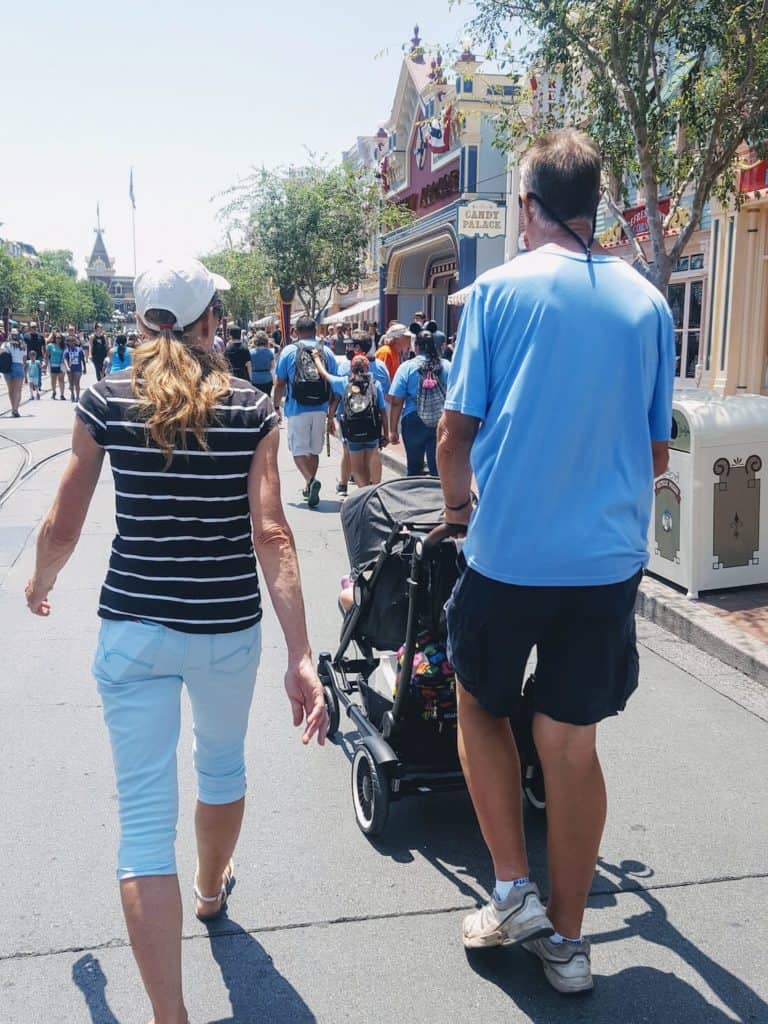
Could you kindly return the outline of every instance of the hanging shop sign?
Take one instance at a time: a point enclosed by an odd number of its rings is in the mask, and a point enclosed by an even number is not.
[[[650,237],[650,228],[647,207],[643,204],[624,211],[624,217],[634,238],[639,241],[647,241]],[[606,229],[598,235],[597,240],[602,247],[609,248],[626,244],[627,238],[622,226],[617,222]],[[690,218],[690,212],[687,207],[678,206],[672,217],[666,224],[664,234],[668,236],[677,234],[688,222]],[[669,214],[670,204],[670,198],[660,199],[658,206],[659,218],[663,223]]]
[[[458,221],[458,231],[460,236],[469,237],[492,237],[503,236],[506,231],[506,208],[488,200],[475,200],[459,208]]]

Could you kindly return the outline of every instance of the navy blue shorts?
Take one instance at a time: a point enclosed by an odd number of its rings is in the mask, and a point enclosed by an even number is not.
[[[622,711],[638,684],[639,671],[635,624],[635,603],[642,572],[625,581],[611,585],[567,587],[521,586],[494,581],[467,567],[460,578],[446,607],[448,630],[448,656],[463,687],[494,717],[515,717],[519,711],[526,666],[533,647],[537,648],[537,664],[533,698],[533,709],[563,723],[588,726]]]

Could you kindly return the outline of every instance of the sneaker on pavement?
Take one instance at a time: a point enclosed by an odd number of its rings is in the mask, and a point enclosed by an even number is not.
[[[307,500],[310,508],[315,508],[319,503],[319,497],[321,486],[320,481],[313,477],[308,486],[308,495]]]
[[[554,943],[547,937],[539,937],[522,943],[525,949],[540,959],[548,982],[560,993],[571,994],[586,992],[592,990],[594,985],[591,969],[590,943],[584,938],[579,943],[571,942]]]
[[[346,484],[338,483],[336,487],[336,495],[339,497],[346,497],[348,494],[348,485]]]
[[[492,896],[490,902],[464,919],[463,926],[463,941],[466,948],[478,948],[502,945],[510,945],[539,937],[552,935],[554,930],[541,903],[538,888],[533,882],[512,891],[505,901],[499,902]]]

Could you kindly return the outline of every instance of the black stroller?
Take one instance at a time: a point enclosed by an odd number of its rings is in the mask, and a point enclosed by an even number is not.
[[[361,736],[352,763],[352,795],[357,824],[367,836],[379,835],[387,822],[391,800],[465,787],[457,753],[455,681],[445,658],[445,604],[460,573],[460,531],[442,522],[443,499],[439,481],[431,478],[403,478],[360,490],[342,505],[341,518],[352,571],[353,605],[345,614],[337,653],[321,652],[317,671],[324,686],[330,721],[329,736],[338,732],[342,705]],[[524,698],[521,721],[512,723],[520,753],[525,795],[533,807],[544,809],[544,795],[540,768],[531,734],[531,712]],[[416,661],[427,671],[424,677],[413,671]],[[523,693],[530,695],[530,679]]]

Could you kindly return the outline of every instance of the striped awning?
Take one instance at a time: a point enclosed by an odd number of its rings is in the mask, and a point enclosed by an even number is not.
[[[465,304],[474,285],[473,284],[463,288],[456,292],[449,295],[447,301],[449,305],[461,305]]]
[[[333,324],[345,322],[351,322],[359,318],[364,313],[370,312],[378,307],[379,303],[379,299],[367,299],[340,311],[324,319],[323,323],[328,324]]]

